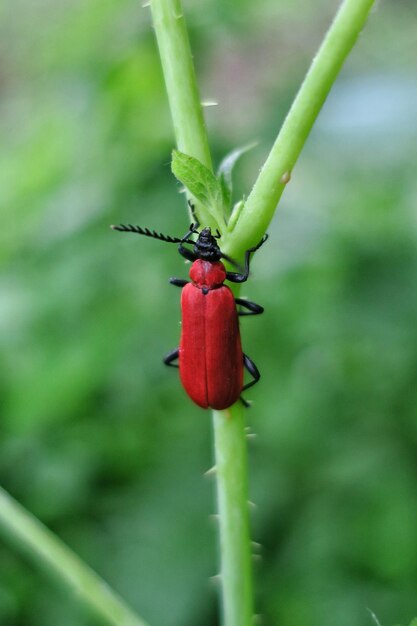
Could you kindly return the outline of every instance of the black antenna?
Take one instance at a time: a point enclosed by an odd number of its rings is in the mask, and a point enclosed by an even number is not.
[[[142,235],[153,238],[170,243],[183,243],[189,241],[180,238],[168,236],[161,233],[157,233],[154,229],[152,232],[149,228],[142,228],[139,226],[135,226],[131,224],[125,225],[121,224],[119,225],[113,225],[110,227],[114,230],[121,232],[129,232]]]

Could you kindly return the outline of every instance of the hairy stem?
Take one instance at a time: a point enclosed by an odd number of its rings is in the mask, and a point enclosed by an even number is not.
[[[114,626],[147,626],[146,622],[138,617],[108,585],[74,553],[50,531],[11,497],[7,492],[0,488],[0,531],[15,543],[18,549],[31,558],[35,565],[43,564],[68,587],[72,589],[73,593],[83,600],[90,609],[105,622]]]
[[[214,411],[213,420],[214,426],[218,505],[220,532],[221,566],[220,576],[223,590],[223,603],[224,623],[228,626],[252,626],[253,620],[252,564],[249,523],[248,501],[247,450],[244,415],[242,406],[236,405],[229,410],[222,412]]]
[[[244,250],[257,243],[269,225],[279,200],[290,177],[293,168],[324,102],[341,69],[343,64],[359,35],[375,0],[344,0],[315,58],[293,103],[275,142],[248,198],[232,233],[228,236],[225,251],[238,258]]]

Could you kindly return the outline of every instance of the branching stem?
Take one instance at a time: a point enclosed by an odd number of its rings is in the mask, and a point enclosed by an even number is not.
[[[310,69],[268,157],[233,229],[227,233],[222,249],[234,258],[240,259],[244,251],[257,243],[267,228],[296,161],[302,149],[314,122],[346,58],[363,27],[374,0],[344,0],[342,5]],[[223,412],[213,412],[216,457],[218,508],[220,520],[221,571],[224,626],[251,626],[253,622],[253,605],[248,506],[247,463],[246,441],[242,408],[237,405]],[[152,13],[168,94],[178,149],[200,160],[203,164],[212,169],[205,126],[193,68],[192,59],[180,0],[151,0]],[[204,226],[213,226],[213,218],[199,207]]]

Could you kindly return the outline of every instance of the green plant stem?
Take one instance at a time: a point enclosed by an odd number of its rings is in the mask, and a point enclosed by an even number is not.
[[[178,150],[196,158],[212,171],[212,162],[204,118],[195,74],[190,46],[181,0],[150,0],[153,21],[168,97],[171,114]],[[202,206],[196,206],[202,223],[208,225],[217,226],[212,217]]]
[[[3,534],[13,541],[18,548],[33,560],[36,565],[43,564],[80,598],[84,601],[89,608],[105,622],[114,626],[148,626],[145,622],[135,614],[107,584],[75,554],[49,530],[19,504],[6,492],[0,487],[0,529]]]
[[[243,407],[236,405],[224,412],[213,411],[213,417],[216,464],[218,508],[220,532],[221,566],[220,575],[223,593],[223,605],[224,623],[228,626],[251,626],[253,621],[252,562],[249,523],[248,501],[247,448]]]
[[[211,169],[212,165],[208,141],[193,64],[192,56],[182,6],[180,0],[151,0],[151,8],[153,20],[164,76],[178,149],[198,159],[207,167]]]
[[[257,243],[269,225],[279,200],[298,157],[324,102],[346,59],[365,23],[375,0],[344,0],[315,58],[293,103],[276,140],[248,198],[232,233],[228,236],[225,251],[239,258],[244,250]]]
[[[253,608],[250,545],[248,511],[246,441],[241,407],[237,406],[223,412],[214,412],[215,454],[218,466],[217,470],[221,557],[221,579],[224,626],[249,626],[252,622]],[[212,171],[212,164],[202,110],[197,88],[188,37],[180,0],[151,0],[152,15],[167,89],[178,149],[198,159]],[[199,215],[204,226],[213,226],[213,216],[204,213],[200,207]]]

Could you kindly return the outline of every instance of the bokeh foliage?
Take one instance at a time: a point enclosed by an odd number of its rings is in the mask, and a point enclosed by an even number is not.
[[[0,477],[2,485],[76,550],[155,626],[217,625],[216,592],[208,579],[216,573],[216,530],[208,515],[214,510],[213,486],[201,477],[211,464],[210,417],[187,401],[172,371],[163,369],[160,357],[178,341],[178,292],[166,283],[170,275],[186,276],[186,268],[173,247],[109,231],[108,224],[126,220],[179,236],[188,226],[184,203],[168,167],[174,140],[148,11],[125,1],[17,2],[3,6],[1,31],[2,71],[0,182],[4,218],[1,239],[1,402]],[[358,626],[372,623],[368,606],[383,624],[408,623],[416,613],[417,559],[417,501],[416,478],[417,430],[416,392],[417,374],[416,120],[417,91],[413,55],[416,9],[413,2],[381,2],[341,76],[300,159],[271,228],[269,244],[259,253],[244,294],[267,307],[263,319],[242,320],[245,348],[263,372],[262,383],[250,393],[255,403],[247,420],[258,436],[251,444],[251,496],[258,506],[253,513],[254,539],[262,544],[262,560],[256,566],[258,603],[267,625]],[[218,100],[220,105],[206,110],[216,162],[231,148],[257,139],[260,143],[238,166],[237,190],[247,194],[334,10],[333,2],[208,1],[185,3],[203,98]],[[93,626],[95,620],[70,597],[31,567],[6,544],[0,546],[0,623],[5,626]]]

